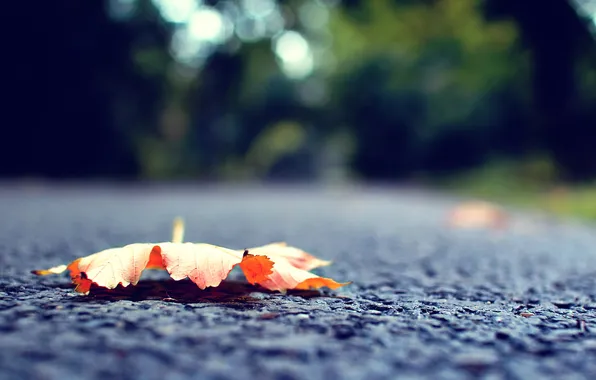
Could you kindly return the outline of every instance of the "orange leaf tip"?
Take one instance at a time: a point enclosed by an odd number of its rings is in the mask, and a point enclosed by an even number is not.
[[[91,286],[94,283],[87,276],[85,272],[80,272],[80,273],[72,277],[72,282],[76,285],[75,290],[76,292],[81,293],[85,295],[89,294]]]
[[[268,257],[259,255],[253,255],[248,253],[248,250],[244,250],[242,261],[238,264],[245,275],[247,280],[250,284],[254,284],[266,281],[269,275],[273,273],[272,269],[274,264]]]
[[[148,262],[145,269],[157,269],[164,270],[166,269],[163,264],[163,258],[161,254],[161,248],[159,245],[155,245],[152,249],[150,253],[149,261]]]
[[[326,287],[331,289],[335,289],[351,284],[351,282],[339,283],[329,278],[318,277],[314,278],[310,278],[298,284],[294,289],[306,290],[315,289]]]

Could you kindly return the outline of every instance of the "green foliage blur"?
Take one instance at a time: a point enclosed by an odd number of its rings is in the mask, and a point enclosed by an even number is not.
[[[596,176],[595,126],[596,122],[596,47],[590,28],[594,20],[566,1],[464,0],[202,0],[127,0],[81,1],[60,0],[55,3],[53,25],[64,25],[63,33],[52,35],[53,69],[40,74],[39,80],[51,79],[53,96],[47,98],[52,133],[37,132],[41,141],[55,141],[35,147],[37,154],[4,169],[3,175],[65,177],[115,177],[144,179],[378,181],[445,179],[502,162],[523,163],[542,157],[536,175],[519,170],[512,174],[546,183],[561,181],[588,181]],[[85,148],[62,154],[61,144],[72,139],[85,142]],[[13,140],[25,139],[31,131],[25,127]]]

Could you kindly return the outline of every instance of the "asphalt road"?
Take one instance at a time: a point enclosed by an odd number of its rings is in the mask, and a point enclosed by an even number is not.
[[[516,213],[509,229],[501,231],[451,229],[444,227],[445,214],[458,200],[413,190],[379,189],[238,188],[196,187],[70,187],[12,186],[5,184],[0,187],[0,379],[8,379],[360,379],[548,379],[596,379],[596,231],[588,226]],[[338,291],[271,293],[246,285],[237,277],[216,289],[201,291],[188,281],[172,282],[161,272],[146,273],[138,287],[116,292],[96,292],[86,297],[75,294],[66,275],[40,278],[30,274],[30,270],[52,266],[107,248],[135,242],[168,241],[172,219],[180,214],[187,222],[186,240],[206,242],[238,249],[283,240],[335,263],[316,272],[352,284]]]

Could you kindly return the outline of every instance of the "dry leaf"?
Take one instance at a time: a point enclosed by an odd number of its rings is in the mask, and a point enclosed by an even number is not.
[[[250,283],[259,285],[270,290],[305,289],[327,287],[334,289],[349,283],[338,283],[331,279],[320,277],[305,270],[329,264],[330,262],[319,259],[297,248],[288,246],[284,243],[274,243],[248,250],[240,251],[203,243],[182,243],[184,232],[183,222],[178,218],[174,224],[172,242],[154,243],[137,243],[118,248],[112,248],[75,260],[67,266],[63,265],[45,270],[37,270],[31,272],[38,275],[57,274],[69,269],[73,283],[77,286],[75,290],[80,293],[88,294],[92,285],[113,289],[119,285],[123,286],[136,285],[144,269],[155,269],[166,270],[175,281],[188,278],[201,289],[218,286],[237,264]]]

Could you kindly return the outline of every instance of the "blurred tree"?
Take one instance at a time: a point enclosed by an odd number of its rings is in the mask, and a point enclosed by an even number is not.
[[[238,98],[239,88],[242,82],[243,64],[241,56],[222,52],[215,52],[207,61],[203,68],[194,91],[191,95],[193,105],[190,112],[193,126],[190,143],[197,149],[196,157],[199,161],[197,167],[201,167],[201,175],[206,178],[217,178],[217,170],[221,164],[237,153],[236,142],[240,127],[236,121],[237,116],[234,111],[239,107]]]
[[[386,179],[399,178],[411,173],[416,164],[419,141],[416,131],[425,117],[426,109],[425,99],[421,96],[420,91],[395,90],[390,87],[393,71],[390,60],[380,59],[378,60],[365,62],[363,66],[350,74],[341,90],[344,122],[353,126],[355,138],[359,148],[353,158],[353,168],[365,178]]]
[[[524,42],[531,52],[535,117],[546,148],[562,168],[568,179],[581,180],[596,176],[596,158],[594,151],[596,136],[592,130],[596,121],[587,112],[578,107],[583,102],[579,98],[577,68],[582,56],[594,49],[594,42],[585,23],[567,0],[544,0],[528,1],[506,0],[485,0],[487,16],[491,19],[509,17],[517,22]]]
[[[592,154],[591,128],[595,123],[596,75],[593,44],[579,18],[564,1],[462,0],[281,0],[250,2],[242,0],[173,2],[166,0],[59,0],[53,3],[37,1],[33,13],[24,2],[10,2],[8,14],[32,14],[32,23],[18,31],[14,50],[5,49],[14,68],[4,72],[6,80],[16,83],[11,93],[21,107],[13,107],[4,136],[11,148],[1,152],[2,175],[43,175],[62,177],[117,176],[227,178],[242,175],[287,177],[290,171],[303,178],[315,178],[322,162],[337,154],[350,154],[350,164],[363,177],[371,179],[403,178],[421,171],[437,174],[464,169],[499,155],[520,155],[541,146],[552,152],[572,179],[596,175],[596,160]],[[525,44],[519,44],[518,29]]]
[[[58,0],[50,2],[36,1],[34,10],[21,8],[15,3],[6,11],[13,17],[31,17],[26,28],[18,28],[18,48],[6,59],[19,62],[12,71],[3,71],[5,77],[16,77],[22,80],[19,93],[25,96],[19,100],[18,113],[4,131],[5,141],[10,141],[11,151],[21,152],[16,156],[4,149],[0,155],[2,163],[0,174],[13,176],[86,177],[129,177],[139,174],[138,154],[131,138],[137,134],[149,133],[157,111],[160,107],[161,89],[160,71],[141,72],[138,64],[151,52],[151,64],[156,63],[155,56],[166,59],[168,35],[158,22],[158,15],[149,2],[142,3],[135,14],[136,18],[125,23],[114,20],[109,14],[109,1]]]
[[[520,109],[524,96],[523,90],[525,66],[523,54],[516,54],[516,30],[510,22],[484,23],[476,0],[457,0],[411,1],[375,0],[354,5],[347,13],[339,9],[332,14],[331,28],[336,39],[332,49],[341,65],[338,71],[336,92],[345,100],[338,107],[344,111],[344,122],[353,127],[358,146],[354,163],[363,176],[383,179],[407,176],[417,171],[445,172],[463,169],[482,162],[492,150],[504,149],[505,138],[499,134],[509,133],[508,140],[515,139],[509,129],[519,127],[517,145],[529,144]],[[508,102],[500,102],[504,93],[508,94]],[[499,140],[500,145],[490,145]]]

